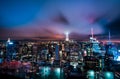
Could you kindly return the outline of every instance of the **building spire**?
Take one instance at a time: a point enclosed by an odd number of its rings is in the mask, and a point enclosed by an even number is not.
[[[93,28],[91,28],[91,32],[92,38],[94,37],[93,32]]]
[[[66,39],[64,40],[69,41],[69,33],[67,32],[64,34],[66,35]]]
[[[109,42],[111,42],[111,34],[109,29]]]
[[[7,42],[10,42],[10,38],[8,38]]]

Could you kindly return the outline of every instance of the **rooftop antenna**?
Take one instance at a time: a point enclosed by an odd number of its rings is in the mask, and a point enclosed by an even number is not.
[[[111,34],[109,29],[109,42],[111,42]]]
[[[93,28],[91,28],[91,33],[93,39]]]

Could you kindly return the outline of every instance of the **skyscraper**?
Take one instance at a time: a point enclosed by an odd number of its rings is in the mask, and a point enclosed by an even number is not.
[[[66,35],[66,39],[64,40],[69,41],[69,33],[67,32],[64,34]]]
[[[8,40],[6,44],[6,57],[8,61],[10,61],[14,58],[13,54],[14,56],[16,52],[15,51],[13,42],[10,41],[10,38],[8,38]]]

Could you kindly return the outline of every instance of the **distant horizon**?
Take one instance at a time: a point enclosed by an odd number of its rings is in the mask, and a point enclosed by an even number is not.
[[[65,37],[64,39],[53,39],[55,38],[51,39],[29,39],[31,38],[27,39],[25,39],[21,38],[23,39],[18,39],[10,38],[12,42],[13,41],[37,41],[35,42],[40,41],[65,41]],[[77,41],[89,41],[89,38],[83,39],[74,39],[70,38],[70,40]],[[110,41],[114,43],[120,43],[120,39],[111,39]],[[96,38],[98,41],[103,42],[109,42],[109,39],[100,39]],[[8,39],[9,38],[5,39],[0,39],[0,43],[2,41],[7,41]]]

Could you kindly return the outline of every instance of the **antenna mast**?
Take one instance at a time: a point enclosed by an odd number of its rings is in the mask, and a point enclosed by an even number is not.
[[[109,43],[111,40],[111,34],[109,29]]]
[[[93,28],[91,28],[91,33],[93,39]]]

